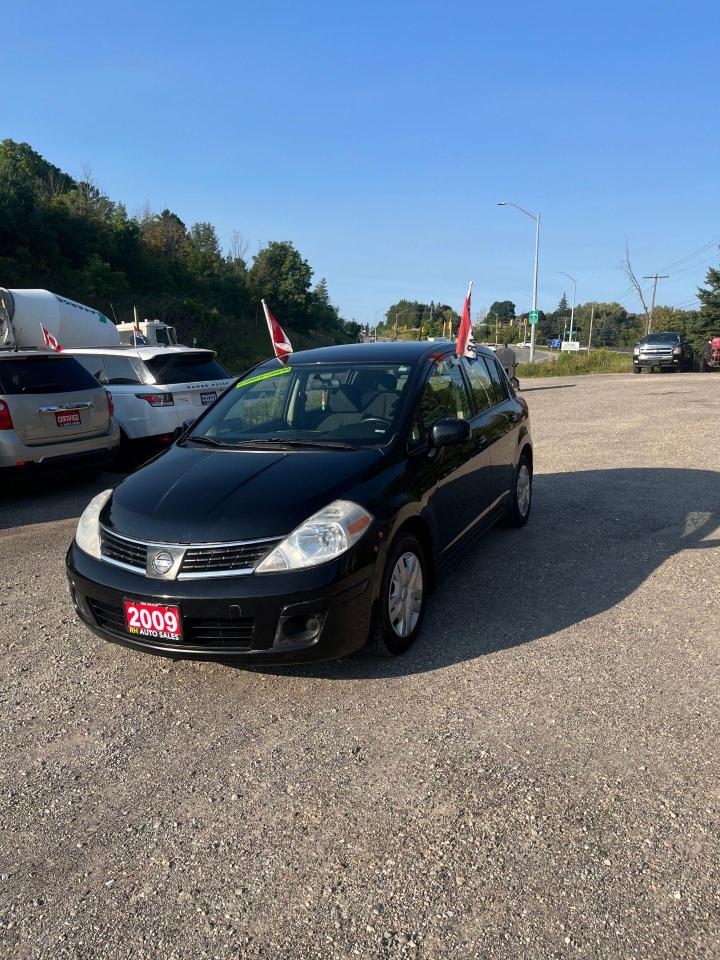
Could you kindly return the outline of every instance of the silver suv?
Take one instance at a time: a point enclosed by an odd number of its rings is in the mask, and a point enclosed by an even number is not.
[[[26,467],[33,464],[62,467],[107,461],[119,444],[119,429],[114,420],[111,395],[72,357],[59,353],[32,351],[0,352],[0,470]]]

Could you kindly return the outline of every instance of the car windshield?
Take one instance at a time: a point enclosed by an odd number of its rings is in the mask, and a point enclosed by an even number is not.
[[[675,333],[658,333],[647,335],[642,342],[646,344],[656,344],[672,342],[675,343],[680,341],[680,335]]]
[[[377,446],[386,444],[397,431],[412,368],[410,364],[339,364],[295,365],[270,369],[258,368],[242,380],[217,403],[188,436],[189,441],[210,446],[236,446],[259,444],[275,444],[279,446]]]
[[[98,388],[98,383],[74,358],[40,354],[32,357],[14,357],[0,358],[0,394],[47,393],[63,393]]]
[[[181,353],[160,354],[144,361],[158,385],[167,385],[181,383],[232,379],[230,373],[215,358],[214,354],[209,351],[189,351]]]

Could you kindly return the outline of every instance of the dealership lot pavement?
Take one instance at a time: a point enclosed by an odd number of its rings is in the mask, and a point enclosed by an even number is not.
[[[37,484],[0,500],[0,925],[0,955],[15,958],[553,957],[660,958],[720,957],[720,376],[681,374],[526,380],[537,452],[534,515],[525,531],[492,531],[438,588],[420,641],[406,657],[389,663],[362,655],[331,664],[266,672],[152,658],[102,642],[78,624],[68,604],[62,560],[76,518],[90,496],[118,478],[61,485],[49,496]]]

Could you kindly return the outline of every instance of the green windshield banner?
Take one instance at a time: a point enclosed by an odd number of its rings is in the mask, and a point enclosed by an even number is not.
[[[236,385],[236,389],[248,386],[266,379],[280,375],[289,373],[291,369],[290,367],[283,367],[269,372],[268,372],[240,382]]]

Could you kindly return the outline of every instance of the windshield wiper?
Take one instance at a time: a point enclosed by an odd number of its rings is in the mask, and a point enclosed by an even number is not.
[[[291,447],[321,447],[329,449],[339,449],[348,450],[355,449],[354,445],[344,442],[310,438],[289,438],[273,437],[251,442],[279,446],[283,445]]]
[[[339,441],[329,441],[318,439],[285,438],[277,437],[250,439],[241,439],[230,441],[221,441],[211,437],[203,436],[190,436],[185,439],[208,447],[232,449],[250,448],[255,449],[266,447],[277,449],[298,447],[315,448],[351,450],[356,449],[353,445]]]
[[[185,438],[185,442],[190,441],[200,445],[216,448],[223,448],[235,446],[237,444],[223,442],[211,437],[203,436],[189,436]]]

